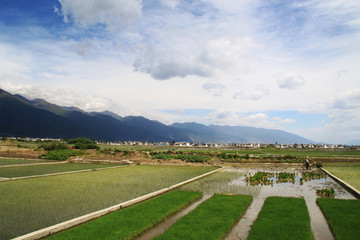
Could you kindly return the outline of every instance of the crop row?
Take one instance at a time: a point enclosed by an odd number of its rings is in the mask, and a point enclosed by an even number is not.
[[[212,158],[209,156],[205,155],[201,155],[183,154],[173,154],[163,153],[159,153],[157,154],[152,156],[152,159],[160,159],[164,160],[179,159],[183,161],[190,162],[201,162],[201,163],[209,161]]]

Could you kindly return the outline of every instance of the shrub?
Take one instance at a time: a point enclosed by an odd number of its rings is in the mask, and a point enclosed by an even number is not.
[[[71,150],[67,149],[65,150],[56,150],[50,151],[45,154],[41,155],[44,159],[53,160],[65,160],[72,156],[82,155],[82,152],[77,150]]]
[[[66,143],[60,142],[51,142],[49,143],[45,143],[40,145],[40,147],[47,151],[60,150],[68,149],[68,145]]]
[[[91,140],[87,138],[77,138],[75,139],[70,139],[69,138],[68,143],[73,144],[75,149],[99,149],[99,148],[96,143]]]

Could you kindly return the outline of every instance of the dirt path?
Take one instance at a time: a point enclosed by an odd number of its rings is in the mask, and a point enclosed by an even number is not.
[[[285,183],[275,184],[272,186],[261,186],[259,194],[254,196],[254,200],[244,215],[236,226],[232,230],[225,239],[230,240],[237,239],[247,239],[253,223],[256,219],[263,205],[266,198],[271,196],[294,197],[301,197],[305,199],[309,213],[311,226],[315,239],[322,240],[330,240],[334,239],[326,220],[316,202],[317,195],[316,194],[316,189],[330,188],[334,188],[336,193],[336,198],[349,199],[355,199],[354,197],[338,184],[329,177],[318,180],[314,180],[306,182],[302,185],[299,184],[299,179],[301,175],[302,168],[290,168],[274,170],[263,168],[259,169],[239,170],[250,172],[253,174],[259,171],[281,172],[282,171],[298,173],[295,184]],[[246,186],[245,177],[243,177],[232,182],[231,184],[242,186]]]
[[[199,205],[211,197],[213,195],[204,195],[201,199],[190,205],[190,206],[171,216],[165,220],[142,234],[136,238],[134,239],[139,240],[149,240],[153,238],[158,235],[159,235],[163,233],[169,228],[177,221],[184,216],[193,210]]]

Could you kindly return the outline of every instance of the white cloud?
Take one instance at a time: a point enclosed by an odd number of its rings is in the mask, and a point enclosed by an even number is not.
[[[279,88],[283,88],[292,90],[293,89],[297,89],[305,85],[305,81],[302,76],[294,72],[287,72],[282,74],[278,74],[274,77],[278,80],[277,81]]]
[[[96,111],[97,112],[101,112],[106,110],[110,110],[115,112],[123,116],[134,114],[139,114],[139,113],[130,109],[120,106],[112,100],[108,98],[91,94],[86,94],[76,91],[69,91],[58,88],[42,86],[33,86],[29,84],[14,84],[10,82],[6,81],[0,81],[0,88],[13,94],[19,94],[30,100],[37,98],[43,99],[51,103],[56,104],[60,106],[72,107],[76,107],[88,112]]]
[[[85,28],[99,24],[104,24],[110,28],[117,28],[129,23],[136,19],[140,18],[142,14],[142,0],[133,0],[129,1],[125,0],[59,0],[61,7],[60,11],[64,18],[64,22],[69,22],[71,18],[75,23]]]
[[[257,84],[255,87],[255,90],[250,90],[247,92],[241,91],[234,93],[233,98],[234,99],[245,99],[250,100],[257,101],[269,94],[269,87],[265,85],[261,85]]]
[[[214,95],[212,96],[221,96],[224,89],[226,89],[226,86],[224,84],[217,82],[209,82],[202,85],[203,89],[212,94]]]

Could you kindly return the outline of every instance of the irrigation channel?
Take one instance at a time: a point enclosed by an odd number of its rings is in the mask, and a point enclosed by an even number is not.
[[[308,209],[311,221],[311,226],[315,239],[322,240],[334,239],[330,229],[320,209],[315,202],[318,197],[315,190],[334,188],[335,192],[334,198],[345,199],[357,199],[341,186],[329,177],[323,177],[319,179],[304,181],[300,184],[300,178],[302,178],[302,172],[314,172],[318,169],[306,170],[301,166],[286,167],[282,166],[249,166],[238,168],[226,168],[213,175],[222,174],[226,177],[226,173],[234,175],[235,172],[239,177],[234,179],[228,178],[229,181],[224,181],[217,179],[207,180],[207,178],[212,178],[212,176],[202,179],[184,186],[180,189],[187,190],[204,191],[204,196],[202,199],[147,231],[141,235],[136,239],[146,240],[164,232],[183,216],[195,208],[201,203],[207,199],[214,193],[230,193],[251,195],[255,198],[252,203],[240,220],[227,235],[225,239],[229,240],[238,239],[247,239],[252,226],[258,215],[263,205],[266,198],[271,196],[292,197],[297,197],[304,198]],[[282,182],[276,183],[276,175],[269,179],[275,182],[271,185],[259,185],[251,186],[245,179],[245,175],[249,176],[249,174],[253,175],[258,172],[270,172],[275,174],[280,172],[295,173],[295,182]],[[237,188],[236,192],[228,192],[233,190]],[[213,192],[209,187],[213,188]]]

